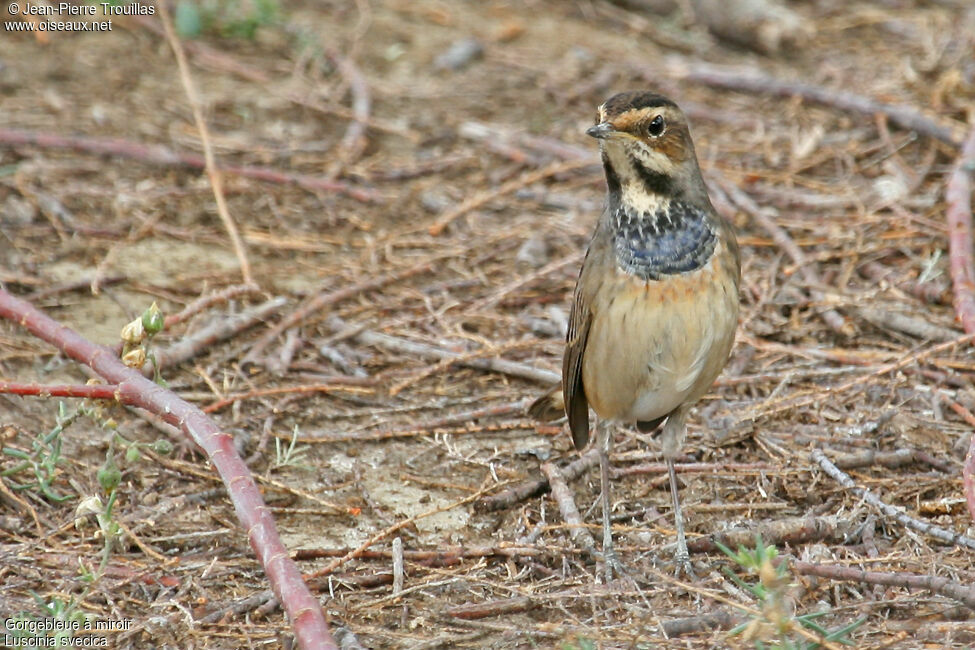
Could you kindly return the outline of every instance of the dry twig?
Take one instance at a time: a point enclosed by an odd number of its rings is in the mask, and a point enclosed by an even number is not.
[[[785,97],[797,96],[809,101],[847,111],[868,115],[883,114],[894,124],[937,139],[953,146],[959,146],[960,140],[953,129],[939,124],[909,106],[886,104],[849,91],[830,89],[798,81],[786,81],[763,75],[750,70],[745,71],[731,67],[702,63],[689,64],[681,62],[674,62],[664,70],[670,76],[681,80],[739,92],[748,92]],[[661,69],[655,67],[644,71],[649,80],[657,79]]]
[[[126,366],[106,349],[93,344],[70,329],[57,323],[31,305],[0,290],[0,316],[17,323],[39,338],[55,346],[118,386],[118,400],[124,404],[145,408],[178,426],[203,449],[224,482],[239,519],[275,591],[283,603],[299,640],[305,648],[335,649],[319,604],[311,595],[282,543],[273,520],[249,471],[234,447],[232,436],[224,432],[200,410]]]
[[[801,574],[821,577],[833,580],[901,587],[907,589],[925,589],[959,601],[969,608],[975,609],[975,587],[934,576],[913,574],[901,572],[888,572],[866,571],[852,567],[826,565],[796,560],[790,560],[789,565],[792,570]]]
[[[175,55],[182,83],[189,101],[204,152],[205,170],[208,176],[215,199],[218,214],[230,238],[236,255],[240,264],[244,283],[250,285],[256,284],[253,279],[244,244],[241,238],[236,224],[229,212],[223,190],[222,176],[216,164],[208,129],[202,113],[200,97],[191,76],[184,52],[173,26],[166,3],[159,5],[161,20],[165,30],[166,37]]]
[[[851,477],[838,468],[825,455],[820,449],[812,450],[810,457],[830,476],[844,487],[850,490],[859,497],[888,516],[907,527],[940,540],[948,544],[962,546],[975,550],[975,539],[945,529],[910,516],[901,509],[886,503],[867,489],[857,486]]]

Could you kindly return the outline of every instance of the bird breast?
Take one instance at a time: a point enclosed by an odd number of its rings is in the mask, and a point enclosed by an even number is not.
[[[583,362],[583,385],[588,402],[600,417],[629,422],[652,420],[666,415],[682,404],[693,401],[703,395],[725,365],[733,343],[738,315],[738,274],[736,265],[723,263],[729,256],[726,242],[718,238],[711,246],[706,262],[691,271],[665,275],[659,280],[643,278],[618,264],[612,272],[602,274],[604,285],[594,292],[595,300],[592,306],[592,322]]]

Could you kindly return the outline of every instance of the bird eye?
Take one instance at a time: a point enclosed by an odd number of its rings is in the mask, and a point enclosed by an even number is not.
[[[646,128],[649,135],[656,137],[660,136],[664,131],[665,127],[664,118],[660,115],[656,115]]]

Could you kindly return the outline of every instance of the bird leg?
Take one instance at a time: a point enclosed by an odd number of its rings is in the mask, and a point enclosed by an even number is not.
[[[668,470],[677,540],[677,546],[675,556],[676,569],[678,574],[682,571],[688,575],[694,577],[685,535],[683,516],[679,501],[678,488],[674,459],[680,450],[686,434],[686,417],[690,406],[684,405],[673,412],[669,417],[663,428],[661,439],[662,447]]]
[[[608,583],[612,580],[614,571],[622,576],[622,566],[616,556],[613,546],[610,515],[611,509],[609,463],[609,454],[613,440],[613,429],[610,421],[599,417],[597,424],[597,441],[599,456],[602,514],[603,532],[603,546],[604,582]]]

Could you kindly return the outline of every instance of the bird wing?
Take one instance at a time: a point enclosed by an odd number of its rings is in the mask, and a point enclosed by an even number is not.
[[[591,266],[588,262],[594,246],[591,244],[582,266],[575,290],[571,311],[563,361],[563,400],[575,447],[581,450],[589,441],[589,428],[588,403],[583,384],[583,361],[592,319],[592,301],[594,290],[593,283],[587,280]]]

